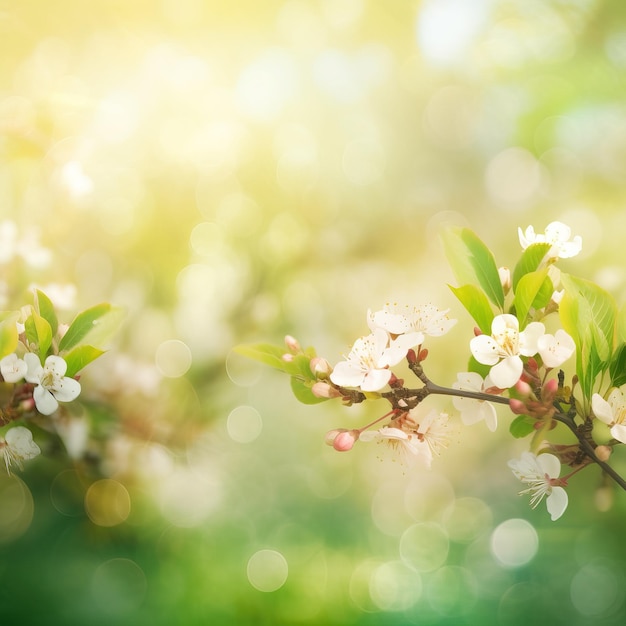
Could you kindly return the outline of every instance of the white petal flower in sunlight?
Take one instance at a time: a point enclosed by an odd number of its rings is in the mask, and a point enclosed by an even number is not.
[[[6,432],[3,440],[0,436],[0,454],[3,455],[7,470],[10,474],[10,466],[13,462],[22,468],[22,461],[31,459],[40,454],[40,448],[33,440],[32,434],[30,430],[22,426],[18,426],[12,428]]]
[[[545,336],[545,326],[539,322],[533,322],[527,325],[524,331],[519,332],[519,323],[516,317],[510,314],[503,314],[495,317],[492,323],[492,336],[480,335],[470,340],[470,349],[477,362],[487,365],[491,365],[490,377],[494,385],[503,390],[514,385],[520,379],[523,369],[523,363],[520,356],[533,356],[537,354],[539,338]]]
[[[610,428],[611,436],[622,443],[626,443],[626,399],[620,389],[614,388],[609,395],[607,400],[597,393],[594,393],[592,397],[592,406],[593,412],[598,419],[607,424]]]
[[[19,359],[15,353],[3,357],[0,361],[0,372],[5,381],[9,383],[14,383],[24,379],[28,368],[25,361]]]
[[[427,444],[432,454],[439,456],[442,450],[448,447],[450,441],[449,432],[449,415],[443,412],[439,412],[433,409],[423,417],[417,417],[417,407],[409,412],[411,418],[417,422],[419,419],[419,424],[416,430],[418,437]]]
[[[408,432],[402,429],[388,426],[375,430],[366,430],[360,434],[359,440],[363,442],[369,442],[374,441],[387,444],[394,450],[403,454],[402,460],[413,459],[419,459],[425,466],[430,467],[432,456],[432,452],[426,443],[417,436],[416,432]]]
[[[554,455],[547,453],[536,455],[530,452],[523,452],[520,459],[509,461],[508,465],[518,479],[530,487],[521,491],[520,495],[527,493],[531,495],[530,506],[534,508],[547,496],[546,501],[547,509],[553,521],[557,520],[566,510],[568,503],[568,496],[562,485],[565,485],[565,481],[558,478],[561,470],[561,464],[558,458]]]
[[[440,336],[449,331],[456,322],[456,320],[448,318],[448,310],[441,310],[431,304],[410,307],[405,305],[387,303],[383,309],[374,313],[368,310],[368,323],[371,330],[382,328],[393,335],[413,335],[413,346],[422,344],[426,336]]]
[[[24,357],[28,367],[26,381],[36,385],[33,396],[37,410],[44,415],[50,415],[57,410],[59,401],[64,402],[72,401],[80,394],[81,388],[80,383],[75,379],[64,376],[67,369],[67,364],[63,358],[55,355],[48,356],[42,368],[38,355],[28,352]]]
[[[558,329],[554,335],[546,334],[538,339],[538,352],[545,366],[551,368],[558,367],[571,357],[575,350],[575,343],[572,337],[562,329]]]
[[[337,364],[330,376],[332,382],[339,386],[352,387],[359,387],[364,391],[377,391],[383,388],[388,382],[391,376],[386,353],[388,342],[388,334],[382,329],[376,329],[373,333],[356,341],[353,346],[346,360]]]
[[[490,431],[494,432],[497,427],[497,416],[495,407],[490,401],[460,397],[453,397],[452,401],[454,406],[460,413],[461,419],[465,425],[471,425],[480,421],[484,421]],[[478,373],[472,372],[457,373],[457,381],[453,383],[452,388],[465,391],[484,393],[494,386],[489,376],[484,379]]]
[[[536,234],[532,226],[528,226],[526,230],[518,229],[520,243],[523,249],[534,243],[551,243],[552,247],[548,255],[553,259],[560,258],[569,258],[578,254],[582,248],[582,238],[577,235],[570,242],[571,232],[570,227],[560,222],[556,221],[549,224],[545,230],[545,234]]]

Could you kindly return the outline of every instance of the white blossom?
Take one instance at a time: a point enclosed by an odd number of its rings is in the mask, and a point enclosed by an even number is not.
[[[17,354],[13,353],[4,357],[0,361],[0,372],[5,382],[12,383],[16,383],[25,378],[28,368],[25,361],[17,357]]]
[[[32,434],[30,430],[21,426],[17,426],[12,428],[5,433],[4,438],[0,437],[0,453],[4,458],[7,470],[10,474],[10,466],[13,462],[22,468],[22,461],[32,459],[41,453],[40,448],[33,440]]]
[[[549,224],[545,230],[545,234],[536,234],[534,230],[533,226],[528,226],[524,232],[518,227],[518,233],[521,246],[525,249],[532,244],[537,243],[549,243],[553,245],[548,254],[549,258],[555,259],[560,258],[569,258],[578,254],[582,248],[582,238],[577,235],[570,242],[571,232],[570,227],[560,222],[556,221]]]
[[[626,399],[620,388],[614,388],[609,395],[607,400],[597,393],[594,393],[592,397],[592,408],[596,417],[610,427],[611,436],[621,442],[626,444]]]
[[[575,343],[572,337],[562,329],[558,329],[554,335],[546,334],[539,338],[537,344],[538,352],[542,359],[544,365],[551,368],[558,367],[564,363],[575,352]]]
[[[524,331],[519,332],[519,323],[516,317],[510,314],[501,314],[494,318],[492,324],[492,336],[480,335],[470,340],[470,349],[477,362],[487,365],[491,365],[490,377],[494,385],[502,389],[510,388],[520,379],[523,369],[523,363],[520,356],[533,356],[537,354],[539,338],[545,334],[545,326],[539,322],[533,322],[527,325]]]
[[[484,421],[490,431],[494,432],[497,427],[497,417],[496,410],[493,404],[488,401],[463,397],[452,397],[454,407],[460,411],[461,419],[465,425],[471,425],[480,421]],[[455,389],[486,394],[486,390],[495,386],[488,375],[484,380],[478,373],[472,372],[457,373],[457,381],[451,386]]]
[[[72,401],[80,394],[81,388],[80,383],[75,379],[64,376],[67,369],[67,364],[63,358],[55,355],[48,356],[42,368],[38,355],[28,352],[24,357],[28,367],[26,381],[36,385],[33,396],[37,410],[44,415],[50,415],[57,410],[59,401],[64,402]]]
[[[553,521],[561,517],[568,505],[568,494],[562,486],[565,482],[558,478],[561,470],[561,464],[558,458],[554,455],[547,453],[536,455],[530,452],[523,452],[519,460],[511,460],[508,464],[516,477],[524,483],[529,485],[527,489],[521,490],[520,494],[531,494],[530,506],[534,508],[547,496],[546,501],[547,509]]]

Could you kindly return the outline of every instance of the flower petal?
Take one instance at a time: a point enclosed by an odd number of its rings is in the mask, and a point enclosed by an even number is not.
[[[527,325],[524,331],[520,333],[519,340],[519,350],[521,355],[528,356],[532,356],[537,355],[539,339],[545,335],[545,327],[543,323],[539,322],[532,322]]]
[[[64,376],[67,369],[67,364],[65,360],[61,357],[54,355],[49,355],[45,361],[44,368],[52,372],[56,375],[61,377]]]
[[[537,455],[537,462],[543,474],[547,474],[551,478],[556,478],[560,475],[561,469],[561,464],[559,460],[555,455],[548,453],[545,453]]]
[[[58,401],[67,402],[74,400],[81,393],[81,384],[76,380],[69,377],[64,377],[55,387],[53,390],[53,394]]]
[[[24,360],[27,365],[27,372],[25,376],[26,381],[30,383],[39,383],[41,374],[44,371],[39,358],[35,353],[26,353],[24,356]]]
[[[33,397],[37,410],[44,415],[50,415],[56,411],[58,407],[58,403],[54,396],[46,389],[40,385],[33,390]]]
[[[372,369],[366,373],[360,385],[361,391],[378,391],[386,385],[391,377],[391,371],[387,369]]]
[[[336,364],[330,376],[332,382],[337,385],[347,387],[358,387],[364,379],[364,372],[355,362],[349,361],[343,361]]]
[[[489,374],[494,384],[501,389],[506,389],[512,387],[521,377],[523,369],[523,364],[519,356],[514,355],[504,359],[499,363],[492,367]]]
[[[612,437],[623,443],[626,443],[626,425],[622,424],[615,424],[610,430]]]
[[[493,338],[487,335],[480,335],[470,340],[470,349],[475,359],[480,363],[487,365],[495,365],[499,359],[499,346]]]
[[[603,422],[610,425],[614,420],[613,411],[609,403],[597,393],[594,393],[592,397],[592,409],[595,416]]]
[[[551,516],[552,521],[554,521],[561,517],[568,505],[568,496],[566,491],[561,487],[552,487],[551,493],[548,496],[546,500],[547,509]]]

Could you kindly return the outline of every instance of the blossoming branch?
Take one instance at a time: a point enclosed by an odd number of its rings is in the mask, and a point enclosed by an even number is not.
[[[626,308],[619,309],[611,295],[590,281],[563,273],[556,267],[559,259],[577,256],[583,241],[561,222],[552,222],[538,235],[532,226],[518,232],[521,254],[513,269],[498,265],[490,249],[470,229],[451,229],[442,234],[445,252],[460,286],[450,288],[475,324],[467,342],[469,366],[456,374],[449,387],[432,382],[424,368],[437,338],[447,333],[457,321],[446,311],[430,303],[415,305],[391,303],[365,317],[369,333],[356,339],[348,354],[333,367],[312,348],[303,349],[295,338],[287,336],[283,347],[264,344],[237,346],[238,352],[289,374],[293,393],[307,405],[339,398],[346,406],[382,398],[390,403],[389,410],[374,421],[359,428],[336,428],[326,434],[326,442],[339,452],[350,451],[357,442],[378,442],[391,446],[409,461],[428,466],[448,445],[452,416],[435,408],[425,409],[421,404],[430,396],[450,396],[462,424],[468,426],[484,421],[489,431],[497,430],[496,403],[510,408],[509,431],[514,438],[529,438],[529,450],[507,464],[525,487],[520,493],[529,495],[532,508],[545,499],[552,521],[561,517],[567,508],[569,480],[582,469],[595,465],[626,491],[626,482],[608,462],[614,447],[626,441]],[[418,386],[407,385],[398,368],[404,363],[417,380]],[[574,435],[576,443],[559,443],[559,437]],[[552,333],[547,332],[546,322],[559,327]],[[562,466],[571,468],[562,476]]]

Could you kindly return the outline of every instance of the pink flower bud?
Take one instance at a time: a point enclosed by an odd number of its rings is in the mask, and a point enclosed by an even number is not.
[[[483,334],[482,330],[478,327],[474,327],[473,331],[475,336],[479,336]]]
[[[595,450],[596,455],[600,461],[607,462],[612,452],[612,447],[605,445],[599,445]]]
[[[513,398],[509,399],[509,404],[511,411],[515,414],[521,415],[527,413],[526,405],[520,400]]]
[[[425,360],[427,358],[428,354],[428,349],[424,348],[425,349],[420,350],[418,357],[419,361],[421,362]]]
[[[502,267],[498,269],[500,281],[503,288],[504,293],[507,294],[512,286],[511,275],[510,269],[506,267]]]
[[[544,402],[551,403],[555,399],[558,389],[558,383],[556,379],[550,379],[546,383],[542,389],[541,397]]]
[[[290,335],[286,335],[284,339],[285,344],[290,351],[294,353],[297,353],[301,351],[301,347],[298,341],[294,337]]]
[[[334,398],[341,397],[342,394],[336,389],[329,384],[325,382],[320,381],[313,384],[311,388],[312,393],[317,397],[322,398]]]
[[[310,368],[312,373],[318,378],[322,378],[324,379],[328,377],[332,371],[332,367],[326,359],[319,357],[314,357],[310,362]]]
[[[531,395],[532,389],[528,383],[520,379],[515,385],[515,390],[522,396],[526,397]]]
[[[335,450],[340,451],[349,451],[354,445],[359,436],[359,430],[351,430],[349,431],[340,432],[335,438],[332,445]]]
[[[281,357],[284,362],[293,362],[294,358],[294,356],[293,354],[285,353]]]
[[[347,432],[347,429],[334,429],[332,430],[327,432],[325,436],[325,441],[326,445],[333,446],[335,438],[341,433],[346,432]]]

